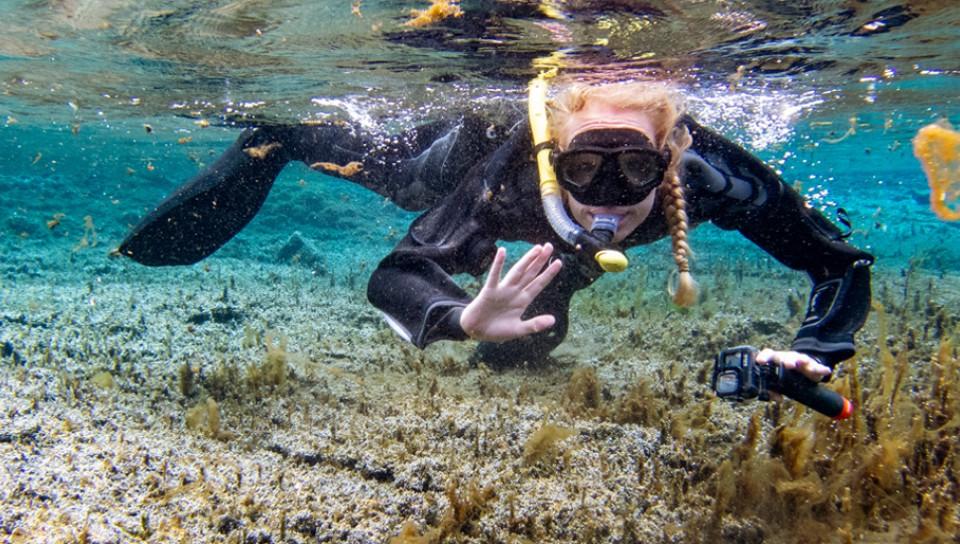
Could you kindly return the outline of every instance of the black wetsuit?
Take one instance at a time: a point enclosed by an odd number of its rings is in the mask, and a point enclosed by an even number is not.
[[[544,357],[563,340],[567,330],[569,302],[575,292],[590,285],[603,273],[596,264],[562,241],[548,224],[541,205],[529,131],[525,122],[501,128],[471,115],[447,122],[434,123],[386,140],[375,141],[354,128],[340,125],[265,128],[249,130],[216,162],[168,198],[137,227],[119,248],[120,253],[150,265],[189,264],[209,255],[238,232],[257,213],[279,171],[291,160],[345,164],[354,160],[363,163],[363,171],[347,178],[386,196],[405,209],[430,209],[413,222],[406,236],[372,273],[367,298],[386,315],[392,327],[419,348],[441,339],[466,339],[458,318],[471,298],[451,277],[459,272],[479,276],[487,270],[498,240],[553,244],[565,266],[528,309],[524,317],[545,313],[556,316],[556,325],[547,331],[500,344],[481,343],[481,357],[495,365]],[[871,256],[843,242],[841,232],[780,179],[769,167],[729,140],[685,117],[694,142],[681,163],[690,227],[709,221],[724,229],[735,229],[789,268],[806,271],[814,284],[807,315],[791,348],[816,356],[831,367],[854,353],[854,334],[863,324],[869,309]],[[648,218],[620,245],[627,248],[668,237],[668,227],[658,200]],[[272,145],[264,159],[251,156],[248,149]]]

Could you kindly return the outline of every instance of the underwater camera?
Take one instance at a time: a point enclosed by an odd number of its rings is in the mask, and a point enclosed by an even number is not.
[[[739,346],[721,351],[716,357],[711,386],[720,398],[734,402],[742,402],[753,399],[770,400],[770,392],[779,393],[805,405],[822,414],[837,420],[845,419],[852,413],[853,407],[851,402],[838,393],[808,379],[798,371],[787,369],[779,364],[762,365],[757,363],[756,358],[758,350],[751,346]]]

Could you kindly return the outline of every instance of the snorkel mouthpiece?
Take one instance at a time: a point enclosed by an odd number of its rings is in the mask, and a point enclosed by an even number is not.
[[[591,234],[600,239],[606,242],[611,241],[616,233],[622,216],[613,214],[596,214],[591,227]]]
[[[542,205],[548,221],[558,236],[579,250],[585,251],[592,255],[602,269],[607,272],[621,272],[627,268],[628,262],[624,254],[613,245],[611,241],[619,223],[621,217],[604,215],[597,217],[607,217],[599,228],[596,219],[590,233],[578,225],[569,217],[564,207],[560,188],[550,158],[552,146],[549,125],[546,113],[546,95],[547,85],[545,77],[541,74],[530,82],[529,89],[528,108],[535,155],[538,167]]]
[[[614,214],[596,214],[594,218],[591,228],[590,234],[596,239],[609,244],[617,232],[622,216]],[[595,259],[604,271],[611,272],[620,272],[626,269],[628,265],[628,261],[623,253],[617,250],[604,248],[598,251],[594,256]]]

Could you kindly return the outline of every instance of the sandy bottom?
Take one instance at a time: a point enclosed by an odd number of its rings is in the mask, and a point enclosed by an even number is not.
[[[3,283],[0,385],[0,539],[9,542],[386,542],[404,532],[404,542],[691,542],[713,518],[717,467],[743,439],[751,414],[771,408],[765,402],[736,407],[714,400],[705,381],[716,349],[738,344],[786,345],[799,317],[789,315],[786,293],[807,293],[804,279],[794,276],[701,277],[710,298],[696,310],[681,313],[666,305],[659,276],[627,291],[619,281],[604,281],[576,300],[570,335],[553,360],[539,366],[496,370],[470,362],[472,343],[439,343],[422,352],[400,341],[365,301],[361,281],[354,286],[295,267],[213,259],[189,269],[150,270],[123,264],[73,280],[55,271]],[[714,525],[726,541],[792,541],[753,518],[728,513]],[[874,343],[873,319],[860,337],[865,346]],[[839,533],[818,535],[817,541],[843,541]],[[954,287],[937,295],[956,301]],[[886,282],[895,290],[899,277],[892,273]]]

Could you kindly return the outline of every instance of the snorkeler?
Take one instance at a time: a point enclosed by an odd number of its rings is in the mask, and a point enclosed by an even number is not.
[[[117,252],[147,265],[188,264],[204,258],[230,239],[257,213],[279,171],[291,160],[324,165],[329,172],[374,190],[407,209],[430,208],[412,223],[408,233],[371,275],[367,296],[401,337],[421,348],[437,340],[479,340],[478,357],[495,367],[542,359],[564,340],[567,330],[570,298],[606,272],[626,266],[618,251],[670,236],[678,275],[672,298],[682,307],[696,303],[697,287],[690,272],[688,230],[708,220],[725,230],[736,230],[787,267],[807,272],[813,285],[806,317],[789,350],[763,350],[757,359],[796,369],[815,382],[827,377],[837,363],[854,355],[854,334],[862,327],[869,309],[872,256],[844,242],[842,232],[809,206],[764,163],[683,113],[674,91],[659,85],[636,83],[595,86],[572,85],[562,89],[546,110],[548,123],[535,144],[531,138],[531,122],[538,126],[535,96],[531,94],[531,121],[501,128],[471,116],[427,126],[378,143],[350,126],[337,125],[268,128],[249,130],[216,162],[161,203],[123,242]],[[501,279],[506,253],[497,240],[536,243]],[[478,294],[472,297],[452,279],[456,273],[480,274],[489,273]]]

